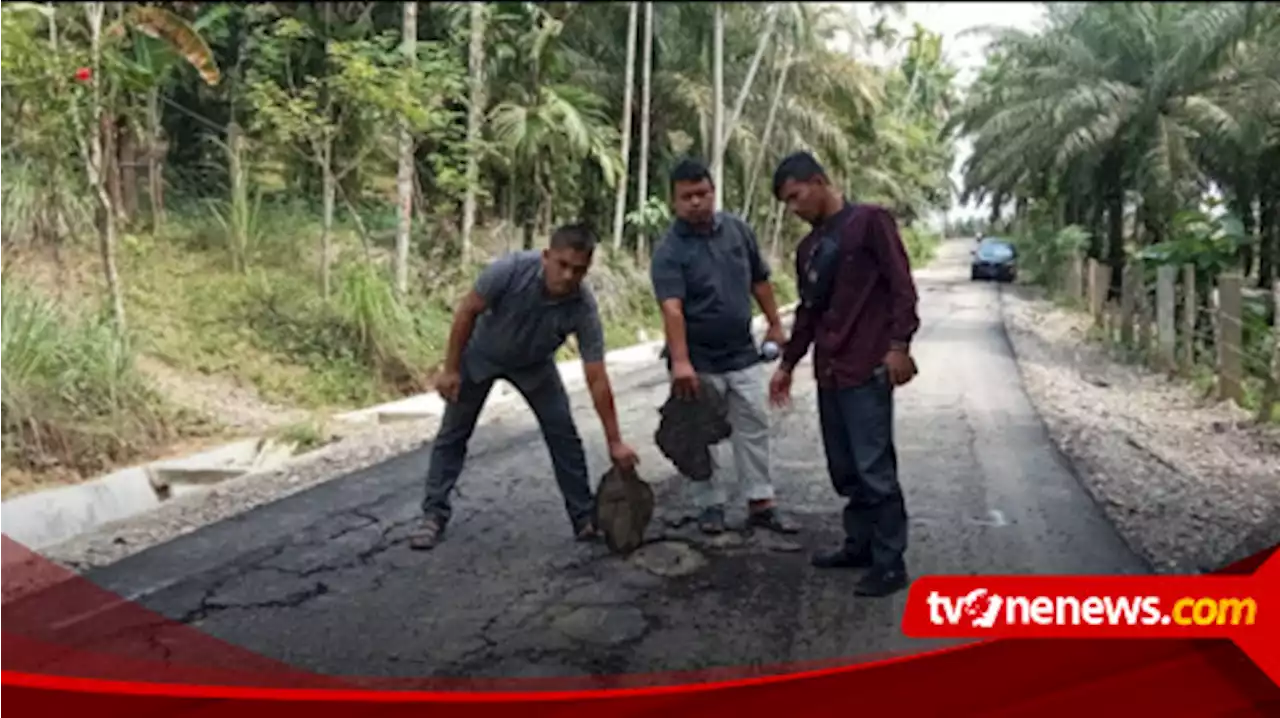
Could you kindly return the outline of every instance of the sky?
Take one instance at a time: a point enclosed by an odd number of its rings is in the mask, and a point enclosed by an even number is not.
[[[988,26],[1002,26],[1033,31],[1045,15],[1041,3],[1021,2],[907,2],[904,17],[891,17],[888,23],[908,35],[916,22],[927,29],[942,36],[944,56],[960,71],[956,82],[965,87],[973,79],[985,60],[987,39],[979,35],[961,37],[968,30]],[[835,3],[853,12],[868,26],[874,22],[872,3],[866,2]],[[970,154],[971,146],[967,140],[961,140],[958,146],[957,159],[952,171],[952,178],[958,188],[961,184],[960,168]],[[985,214],[989,209],[984,205],[955,207],[950,214],[951,219]],[[869,62],[881,64],[898,59],[881,52],[864,59]]]

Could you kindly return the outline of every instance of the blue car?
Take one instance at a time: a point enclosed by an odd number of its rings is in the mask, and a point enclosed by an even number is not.
[[[972,252],[971,273],[971,281],[994,280],[1000,282],[1012,282],[1016,280],[1017,271],[1016,264],[1017,252],[1012,243],[1001,239],[988,237],[981,240],[978,247]]]

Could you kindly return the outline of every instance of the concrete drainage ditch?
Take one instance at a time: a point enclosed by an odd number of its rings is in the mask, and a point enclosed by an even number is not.
[[[6,536],[34,550],[55,545],[106,523],[129,518],[153,509],[175,497],[208,490],[218,483],[253,472],[269,471],[284,464],[295,455],[296,445],[268,439],[248,439],[190,456],[153,462],[149,464],[127,468],[87,482],[32,493],[4,501],[0,508],[0,523]]]

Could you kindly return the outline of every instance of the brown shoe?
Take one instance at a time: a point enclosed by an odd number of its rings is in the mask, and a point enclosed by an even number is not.
[[[747,526],[765,529],[783,534],[795,534],[799,532],[799,527],[784,518],[774,506],[748,512]]]
[[[442,537],[444,527],[439,521],[433,518],[425,518],[417,529],[411,534],[409,544],[412,550],[431,550],[438,544]]]
[[[576,540],[582,542],[587,542],[594,541],[600,538],[601,534],[593,523],[587,522],[578,529],[576,536]]]

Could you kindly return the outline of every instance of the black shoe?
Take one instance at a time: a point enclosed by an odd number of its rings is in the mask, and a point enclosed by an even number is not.
[[[855,593],[860,596],[881,597],[888,596],[907,587],[908,579],[905,571],[900,569],[892,569],[890,570],[873,570],[864,576],[855,587]]]
[[[852,553],[842,548],[833,551],[815,554],[811,560],[812,566],[822,569],[841,568],[852,568],[857,569],[870,567],[872,563],[869,553],[857,554]]]
[[[725,530],[725,518],[723,509],[719,507],[708,507],[701,512],[698,521],[699,528],[703,533],[711,535],[722,534]]]
[[[420,551],[433,549],[442,539],[445,526],[443,522],[433,518],[424,518],[417,529],[410,536],[409,544],[411,549]]]

